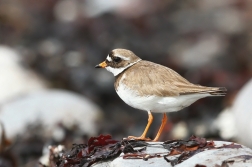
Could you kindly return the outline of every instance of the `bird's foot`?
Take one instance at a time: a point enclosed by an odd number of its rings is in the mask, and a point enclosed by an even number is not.
[[[128,139],[143,140],[146,141],[151,141],[151,139],[149,138],[147,138],[143,136],[138,137],[132,136],[128,136]]]

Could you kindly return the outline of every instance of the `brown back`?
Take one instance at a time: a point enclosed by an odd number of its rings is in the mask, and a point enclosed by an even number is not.
[[[171,69],[164,66],[147,61],[142,60],[127,69],[116,77],[114,85],[116,89],[119,85],[121,79],[124,73],[127,75],[121,83],[126,84],[132,89],[137,90],[139,94],[143,96],[154,95],[163,97],[168,96],[176,96],[184,94],[203,93],[210,93],[215,92],[219,90],[219,88],[207,87],[202,86],[193,84],[188,81],[176,72]],[[132,84],[127,84],[129,82]]]

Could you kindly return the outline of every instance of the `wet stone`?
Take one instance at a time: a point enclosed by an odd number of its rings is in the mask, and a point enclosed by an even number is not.
[[[75,144],[71,151],[67,152],[59,159],[55,163],[62,167],[79,166],[105,167],[109,166],[118,167],[132,167],[143,166],[152,167],[156,166],[197,167],[211,166],[216,167],[222,167],[232,164],[232,167],[248,167],[252,165],[252,150],[239,144],[221,141],[207,141],[206,139],[193,136],[186,140],[173,140],[162,142],[148,142],[136,140],[130,140],[126,139],[119,141],[113,140],[110,135],[101,135],[99,136],[90,138],[87,144]]]

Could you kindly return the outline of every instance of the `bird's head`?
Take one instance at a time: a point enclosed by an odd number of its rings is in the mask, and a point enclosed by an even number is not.
[[[97,68],[105,68],[110,72],[114,74],[114,76],[116,76],[122,72],[126,69],[133,65],[141,60],[138,56],[135,55],[132,51],[124,49],[113,49],[108,55],[105,61],[101,63],[100,64],[95,66]]]

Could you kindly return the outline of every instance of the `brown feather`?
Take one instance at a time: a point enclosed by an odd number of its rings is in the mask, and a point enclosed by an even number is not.
[[[188,94],[203,93],[208,93],[212,95],[220,96],[221,95],[225,95],[226,89],[224,88],[212,87],[208,87],[197,85],[191,83],[176,72],[171,69],[164,66],[147,61],[142,60],[127,69],[117,76],[116,77],[114,85],[116,90],[120,83],[126,84],[130,88],[133,90],[137,90],[138,94],[142,96],[147,96],[154,95],[163,97],[170,96],[176,96]],[[126,77],[121,81],[122,77],[125,73]]]

